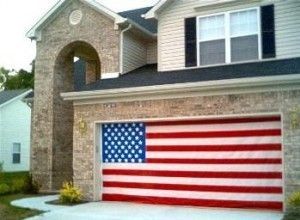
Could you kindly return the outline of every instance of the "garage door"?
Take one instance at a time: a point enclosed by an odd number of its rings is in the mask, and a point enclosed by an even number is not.
[[[156,204],[187,205],[210,207],[243,208],[282,210],[283,206],[282,179],[282,156],[281,133],[281,121],[279,115],[278,116],[251,117],[222,119],[173,121],[121,123],[102,124],[101,134],[102,144],[102,183],[101,192],[103,201],[124,201]]]

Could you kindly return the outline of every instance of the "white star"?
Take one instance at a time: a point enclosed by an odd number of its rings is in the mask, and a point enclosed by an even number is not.
[[[137,127],[134,129],[138,132],[140,129]]]
[[[126,148],[124,152],[127,154],[128,152],[128,150]]]
[[[125,139],[125,137],[122,136],[121,139],[123,142]]]
[[[114,151],[112,148],[111,153],[115,153],[115,149]]]
[[[105,154],[108,154],[108,150],[105,150]]]
[[[131,162],[134,163],[135,161],[135,159],[131,159]]]
[[[129,129],[128,127],[128,131],[131,132],[132,130],[131,126]]]
[[[120,150],[118,150],[119,155],[122,151]]]
[[[135,151],[134,148],[133,150],[132,148],[131,153],[133,153],[134,155]]]
[[[144,161],[141,159],[138,160],[140,164],[141,163]]]
[[[111,162],[115,162],[115,159],[111,159]]]
[[[109,128],[106,130],[109,132],[112,130]]]
[[[109,126],[112,128],[115,126],[112,124]]]
[[[110,154],[109,153],[108,158],[112,158],[112,155]]]
[[[143,127],[143,123],[140,123],[139,126],[142,127]]]
[[[131,141],[131,144],[134,145],[135,145],[135,141]]]
[[[117,158],[120,156],[117,154],[115,154],[114,157]]]
[[[136,134],[136,132],[134,131],[130,134],[133,136],[137,135]]]
[[[126,135],[124,136],[128,136],[128,132],[123,133]]]
[[[139,140],[139,137],[137,136],[135,136],[135,140]]]
[[[124,132],[125,130],[125,128],[121,128],[121,131]]]
[[[121,145],[121,142],[119,141],[116,143],[119,145]]]
[[[135,149],[139,149],[139,146],[137,145],[135,145]]]
[[[107,128],[107,126],[109,125],[105,124],[104,127]]]
[[[133,147],[130,145],[129,144],[128,149],[131,149]]]
[[[129,141],[133,139],[132,138],[131,136],[127,136],[129,137],[127,138]]]
[[[117,135],[120,137],[121,135],[121,133],[119,131]]]
[[[139,133],[140,136],[143,136],[143,132],[141,130]]]
[[[141,145],[144,143],[140,140],[138,143]]]
[[[121,124],[119,122],[118,127],[121,127]]]
[[[125,141],[124,144],[127,145],[130,143],[127,141]]]
[[[138,154],[135,154],[135,158],[139,158]]]
[[[109,162],[109,160],[107,159],[105,159],[105,162]]]
[[[122,153],[121,158],[124,158],[126,156],[123,154]]]
[[[122,161],[122,159],[119,158],[118,161],[120,164]]]
[[[125,125],[125,127],[128,127],[129,126],[127,122]]]
[[[126,147],[123,145],[122,144],[121,149],[124,149]]]
[[[113,145],[116,143],[113,141],[110,143]]]
[[[144,152],[141,150],[138,151],[140,155],[141,154]]]
[[[104,133],[104,136],[107,137],[109,135],[106,133]]]
[[[111,146],[106,147],[109,149],[111,149]]]
[[[132,155],[130,154],[128,154],[128,158],[132,158]]]
[[[103,143],[106,145],[108,145],[108,142],[106,141]]]
[[[108,140],[111,141],[113,139],[110,137],[108,137]]]
[[[128,161],[128,159],[123,160],[127,163]]]
[[[113,130],[116,132],[119,130],[116,128]]]
[[[113,132],[111,132],[111,136],[115,136],[115,133]]]

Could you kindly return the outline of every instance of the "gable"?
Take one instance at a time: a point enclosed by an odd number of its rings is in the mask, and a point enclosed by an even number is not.
[[[52,7],[38,22],[26,33],[26,36],[31,39],[35,39],[40,40],[41,36],[41,30],[54,20],[67,6],[75,1],[69,0],[60,0],[57,4]],[[102,14],[111,19],[117,24],[118,24],[122,23],[126,21],[126,19],[95,1],[91,0],[77,0],[79,1],[86,5],[87,5]]]
[[[160,0],[155,6],[144,15],[145,18],[148,19],[157,18],[157,15],[160,13],[175,1],[173,0]],[[238,1],[236,0],[207,0],[209,1],[204,1],[200,2],[199,0],[199,3],[196,8],[198,9],[199,8],[213,5],[230,3],[233,2]],[[188,1],[184,0],[186,1],[180,1],[182,3],[188,3]],[[175,3],[179,3],[179,1],[178,1]]]

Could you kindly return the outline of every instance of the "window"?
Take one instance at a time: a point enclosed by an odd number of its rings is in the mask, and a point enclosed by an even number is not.
[[[259,9],[255,8],[256,9],[249,9],[240,11],[230,12],[204,17],[198,17],[198,36],[197,34],[198,42],[198,64],[202,66],[207,65],[227,63],[251,60],[256,60],[260,58],[260,45]]]
[[[13,164],[19,164],[21,161],[21,144],[19,143],[13,143],[13,147],[12,160]]]

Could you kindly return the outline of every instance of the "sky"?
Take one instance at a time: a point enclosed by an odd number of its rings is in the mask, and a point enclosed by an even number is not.
[[[0,0],[0,67],[3,67],[7,69],[13,69],[18,70],[22,68],[28,71],[32,70],[30,64],[35,57],[35,42],[25,37],[26,32],[58,1],[59,0]],[[159,0],[96,0],[105,6],[117,12],[154,5]]]

